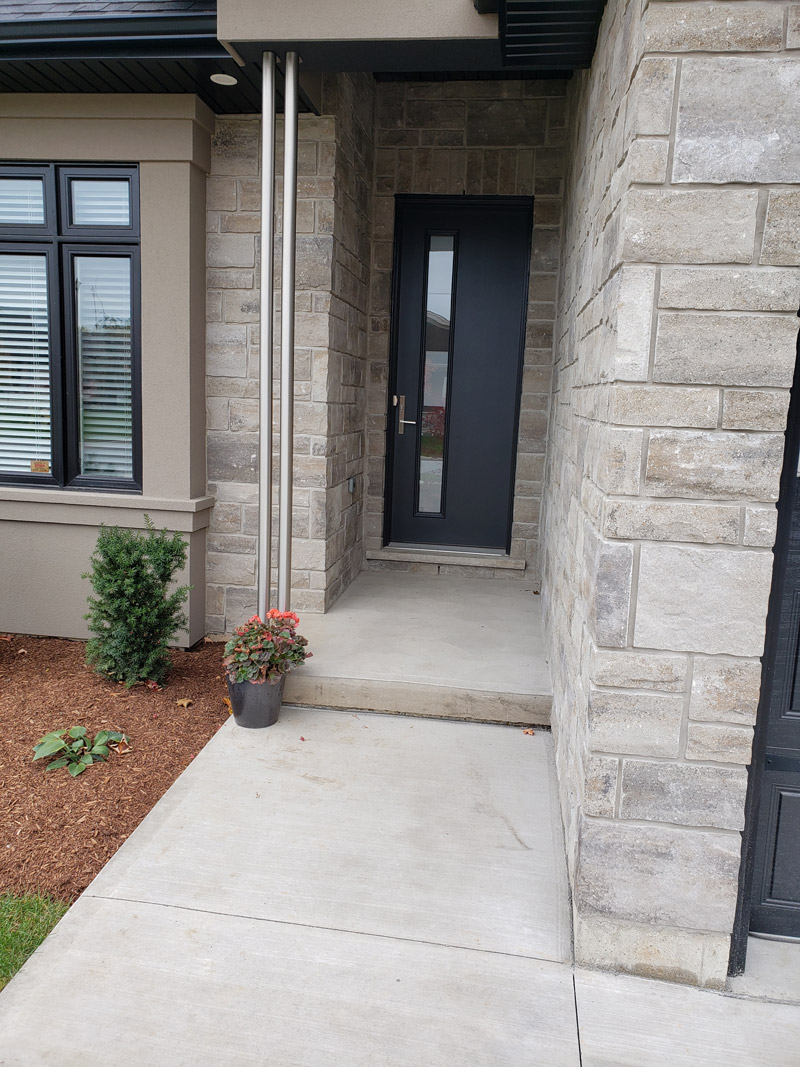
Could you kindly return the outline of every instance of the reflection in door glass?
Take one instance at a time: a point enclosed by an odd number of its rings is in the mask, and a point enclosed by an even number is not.
[[[449,350],[450,346],[451,315],[455,235],[432,235],[429,240],[426,305],[425,350],[419,480],[419,511],[423,513],[440,513],[442,509],[442,496]]]

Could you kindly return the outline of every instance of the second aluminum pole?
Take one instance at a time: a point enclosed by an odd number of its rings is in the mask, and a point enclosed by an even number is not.
[[[274,293],[273,283],[275,131],[276,100],[275,83],[275,55],[266,51],[262,58],[261,226],[260,281],[260,362],[259,447],[259,519],[257,612],[263,619],[270,605],[272,524],[272,449],[273,373],[272,366]]]
[[[282,611],[289,611],[291,594],[291,562],[293,470],[294,335],[296,213],[299,57],[296,52],[286,52],[284,73],[284,139],[281,322],[280,444],[279,545],[278,568],[278,608]]]

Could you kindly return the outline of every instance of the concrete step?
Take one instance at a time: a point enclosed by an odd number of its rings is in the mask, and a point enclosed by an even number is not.
[[[291,705],[366,710],[416,716],[510,724],[549,724],[553,692],[546,660],[539,599],[532,582],[476,579],[455,576],[362,572],[327,615],[303,615],[299,629],[307,636],[314,657],[287,678],[284,702]]]

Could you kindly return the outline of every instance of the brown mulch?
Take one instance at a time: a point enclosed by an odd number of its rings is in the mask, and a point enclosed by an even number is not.
[[[160,692],[140,685],[128,690],[93,673],[84,663],[84,642],[16,636],[0,642],[0,893],[39,889],[68,900],[81,892],[228,717],[220,644],[207,643],[190,652],[172,651],[174,667]],[[47,758],[33,764],[33,746],[45,733],[83,724],[92,734],[101,729],[119,730],[131,736],[131,750],[123,755],[112,752],[107,762],[93,765],[74,779],[64,769],[46,772]],[[193,702],[185,709],[175,701],[186,698]]]

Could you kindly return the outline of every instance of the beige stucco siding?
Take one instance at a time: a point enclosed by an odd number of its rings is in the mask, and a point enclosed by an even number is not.
[[[400,5],[394,0],[339,0],[335,3],[321,3],[317,0],[258,0],[219,0],[217,7],[218,37],[226,41],[266,40],[367,41],[434,39],[496,38],[498,31],[497,14],[480,15],[469,0],[410,0]]]
[[[0,94],[0,142],[4,158],[23,161],[135,163],[139,164],[141,229],[141,326],[143,491],[141,496],[0,486],[0,630],[84,637],[87,584],[79,575],[86,570],[100,522],[142,529],[146,511],[157,525],[185,532],[191,548],[185,578],[192,583],[189,644],[203,636],[205,531],[211,500],[205,496],[204,314],[205,310],[205,177],[210,158],[211,113],[193,96]]]

